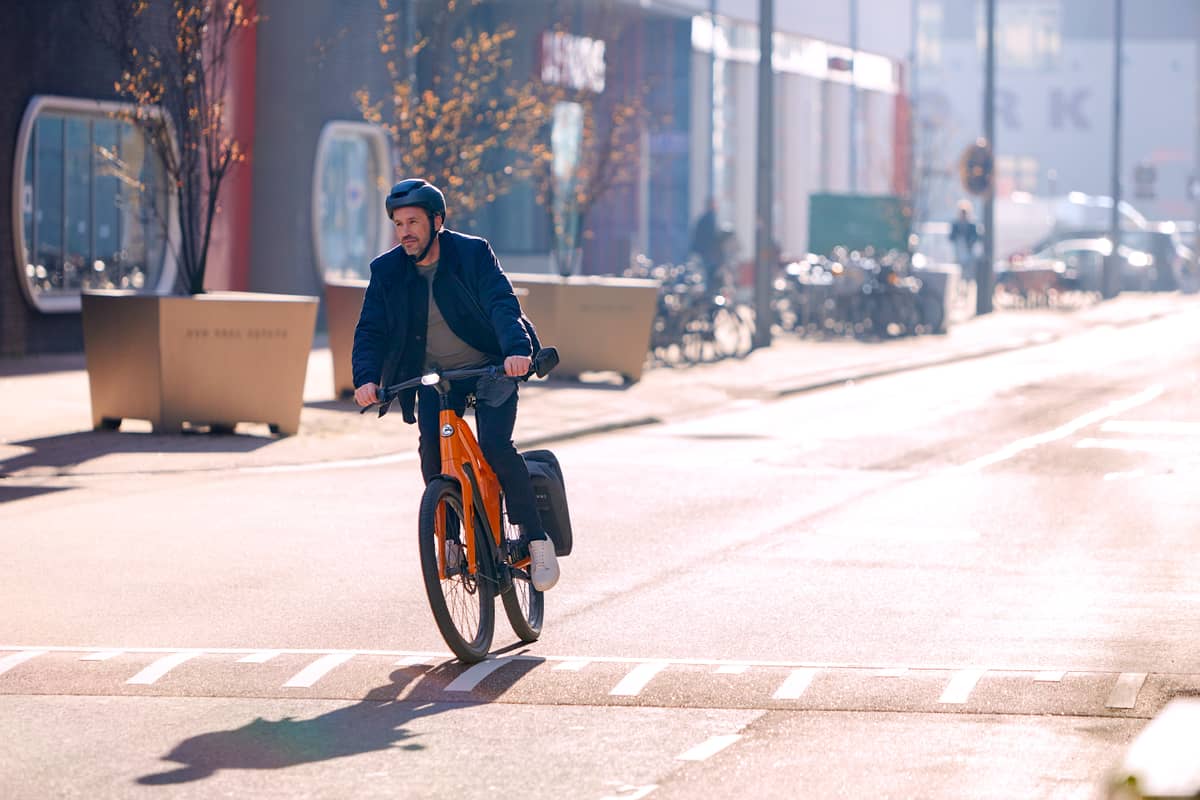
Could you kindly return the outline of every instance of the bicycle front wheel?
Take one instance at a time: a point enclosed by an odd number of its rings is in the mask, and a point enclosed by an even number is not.
[[[422,498],[418,527],[419,549],[423,578],[432,614],[443,639],[460,660],[469,663],[481,661],[486,657],[493,638],[495,610],[494,595],[494,578],[487,567],[490,557],[482,520],[475,516],[474,532],[477,564],[473,569],[467,564],[464,549],[458,563],[445,564],[447,551],[454,548],[443,546],[439,554],[437,531],[440,527],[445,533],[445,538],[453,540],[453,534],[462,528],[463,502],[460,488],[452,481],[439,478],[429,483]]]
[[[526,564],[523,574],[513,573],[511,587],[501,595],[506,615],[514,632],[522,642],[529,643],[536,641],[540,637],[544,616],[544,594],[533,587]],[[505,514],[504,525],[506,546],[513,548],[517,547],[520,541],[520,533],[517,527],[509,523]]]

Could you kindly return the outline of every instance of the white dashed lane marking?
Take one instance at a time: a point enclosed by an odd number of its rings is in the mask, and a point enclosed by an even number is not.
[[[977,683],[984,674],[985,670],[977,669],[965,669],[955,674],[941,695],[938,702],[945,704],[966,704]]]
[[[445,687],[445,692],[470,692],[490,674],[510,663],[512,659],[495,659],[474,664]]]
[[[608,694],[615,696],[637,696],[653,678],[667,666],[667,662],[650,662],[640,664],[632,669]]]
[[[0,658],[0,675],[23,663],[39,656],[43,655],[48,651],[42,650],[31,650],[20,652]]]
[[[773,694],[773,699],[798,699],[807,689],[818,670],[810,668],[794,669]]]
[[[677,756],[677,760],[690,761],[703,761],[743,738],[739,733],[714,736]]]
[[[388,690],[380,685],[382,675],[392,676],[395,699],[438,703],[468,695],[520,703],[574,702],[619,703],[633,697],[658,706],[793,708],[810,706],[901,711],[958,709],[1004,713],[1151,713],[1174,694],[1200,691],[1200,674],[1084,671],[1014,667],[885,666],[720,660],[516,655],[490,658],[474,666],[457,663],[450,654],[410,651],[352,651],[221,649],[0,647],[0,693],[111,694],[124,685],[127,693],[160,683],[171,674],[170,690],[184,696],[243,696],[284,697],[322,683],[322,696],[356,698]],[[1042,687],[1038,692],[1011,691],[1015,681]],[[410,673],[395,674],[395,666],[415,667]],[[295,674],[282,685],[280,672]],[[222,669],[220,665],[237,663],[239,669]],[[327,677],[340,668],[337,681]]]
[[[354,653],[331,653],[320,658],[310,664],[290,679],[284,684],[284,688],[303,688],[310,687],[332,670],[354,657]]]
[[[1147,673],[1122,673],[1114,686],[1106,704],[1107,707],[1117,709],[1133,709],[1136,705],[1138,696],[1147,677]]]
[[[201,654],[200,650],[199,651],[181,652],[159,658],[127,681],[126,683],[133,685],[152,685],[176,667]]]

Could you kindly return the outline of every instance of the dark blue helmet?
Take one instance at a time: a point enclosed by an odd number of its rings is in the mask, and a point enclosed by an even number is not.
[[[443,193],[435,186],[422,179],[411,178],[402,181],[394,185],[388,195],[385,202],[386,212],[390,218],[395,209],[403,207],[421,207],[431,214],[446,217],[446,205]]]

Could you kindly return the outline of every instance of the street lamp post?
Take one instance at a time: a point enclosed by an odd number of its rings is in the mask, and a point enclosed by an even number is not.
[[[1122,63],[1123,15],[1123,0],[1114,0],[1114,77],[1111,180],[1111,197],[1112,201],[1109,236],[1112,250],[1104,261],[1102,295],[1106,300],[1115,297],[1120,291],[1119,247],[1121,238],[1119,208],[1121,197],[1120,175],[1121,165]]]
[[[751,345],[756,349],[769,346],[771,342],[771,295],[774,273],[777,268],[777,259],[774,254],[773,213],[774,132],[773,69],[773,0],[760,0],[759,26],[760,30],[760,59],[758,77],[757,164],[756,186],[755,299],[755,330]]]
[[[989,314],[993,309],[993,288],[994,236],[994,198],[995,194],[994,161],[996,155],[995,138],[995,26],[996,0],[988,0],[986,8],[986,36],[984,114],[984,137],[993,159],[992,174],[983,195],[983,253],[976,271],[976,314]]]

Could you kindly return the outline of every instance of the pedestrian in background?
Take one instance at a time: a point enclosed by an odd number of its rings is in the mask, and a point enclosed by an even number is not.
[[[705,277],[707,287],[711,290],[723,262],[722,251],[724,242],[717,223],[716,202],[715,198],[710,196],[706,199],[705,210],[695,223],[690,241],[689,252],[699,258]]]
[[[955,249],[956,261],[961,267],[963,280],[973,282],[975,278],[976,259],[975,254],[975,247],[980,238],[980,234],[977,226],[971,217],[971,206],[969,202],[964,200],[959,205],[959,211],[957,219],[952,223],[949,238]]]

